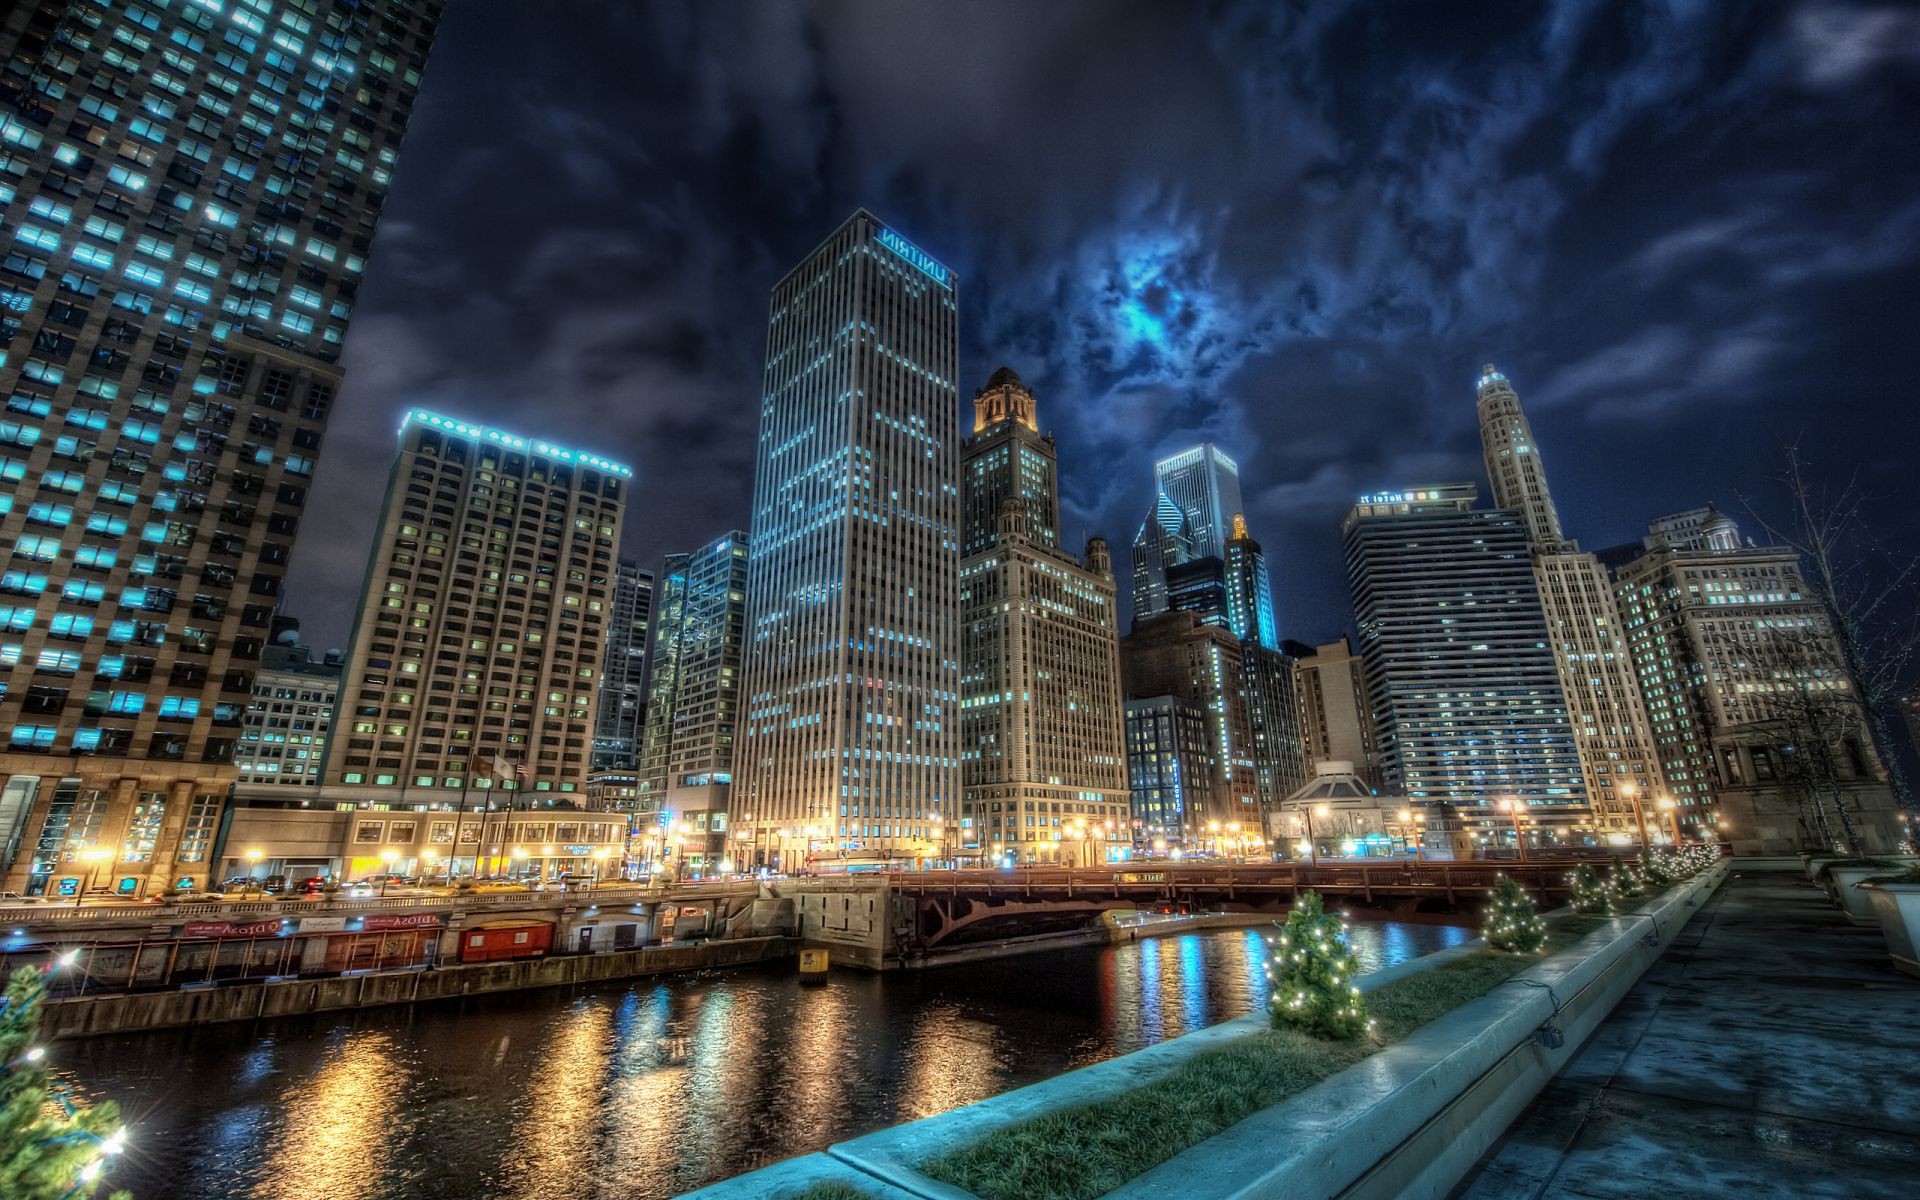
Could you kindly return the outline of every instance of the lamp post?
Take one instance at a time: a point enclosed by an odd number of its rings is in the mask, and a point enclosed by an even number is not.
[[[247,872],[249,880],[250,888],[255,881],[254,873],[264,856],[263,852],[257,848],[251,848],[243,853],[243,858],[247,864]]]
[[[1667,814],[1671,825],[1672,844],[1677,850],[1681,841],[1680,828],[1678,823],[1677,808],[1675,801],[1670,796],[1662,795],[1656,801],[1656,807]]]
[[[1643,855],[1648,850],[1647,829],[1642,806],[1637,794],[1637,787],[1632,781],[1626,781],[1621,784],[1621,792],[1632,805],[1634,813],[1634,822]]]
[[[595,849],[590,856],[593,862],[593,868],[589,883],[589,891],[597,890],[597,885],[600,874],[611,852],[606,847]]]
[[[433,849],[422,850],[420,857],[424,861],[421,873],[423,885],[428,883],[433,877],[436,871],[436,865],[440,856],[438,851]],[[449,886],[452,880],[449,878]]]
[[[1302,811],[1305,818],[1307,833],[1307,841],[1311,862],[1317,866],[1317,841],[1314,831],[1312,818],[1317,815],[1325,819],[1330,813],[1330,807],[1324,804],[1305,806]]]
[[[525,860],[529,857],[527,852],[523,847],[513,846],[509,853],[509,857],[512,862],[512,873],[517,879],[523,875],[525,868]]]
[[[384,897],[391,879],[393,867],[399,856],[398,851],[390,847],[382,850],[379,856],[383,864],[382,880],[379,895]]]
[[[82,862],[87,864],[85,883],[76,895],[75,908],[79,907],[86,894],[92,887],[96,872],[100,864],[110,862],[114,856],[113,850],[102,847],[93,847],[81,851],[78,856]]]
[[[1521,827],[1521,810],[1524,806],[1523,802],[1515,798],[1506,798],[1498,802],[1498,807],[1510,815],[1515,836],[1517,859],[1521,862],[1527,862],[1528,858]]]

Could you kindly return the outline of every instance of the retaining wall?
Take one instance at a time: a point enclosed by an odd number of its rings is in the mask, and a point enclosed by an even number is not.
[[[175,991],[95,995],[49,1001],[42,1009],[42,1031],[48,1037],[77,1037],[412,1003],[527,989],[578,985],[685,970],[737,966],[792,957],[798,943],[787,937],[762,937],[703,942],[588,955],[574,955],[322,978],[246,983]]]

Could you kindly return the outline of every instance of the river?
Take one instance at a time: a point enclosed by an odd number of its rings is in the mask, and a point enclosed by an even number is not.
[[[524,992],[428,1005],[57,1043],[51,1055],[57,1074],[85,1095],[118,1098],[132,1128],[129,1151],[109,1182],[144,1200],[644,1200],[668,1196],[883,1126],[932,1114],[1253,1011],[1265,1002],[1263,930],[1241,929],[1164,937],[1111,947],[1080,947],[889,976],[837,970],[823,987],[801,988],[790,965],[642,979],[581,990]],[[1356,924],[1354,948],[1367,970],[1467,940],[1470,931],[1437,925]]]

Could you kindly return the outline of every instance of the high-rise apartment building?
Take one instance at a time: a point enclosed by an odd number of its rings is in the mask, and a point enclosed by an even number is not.
[[[638,782],[638,820],[642,837],[656,837],[663,852],[677,845],[691,865],[724,851],[732,796],[739,712],[749,554],[747,534],[733,530],[694,552],[667,555],[664,566]]]
[[[0,14],[0,396],[0,541],[12,556],[0,578],[0,730],[0,861],[7,888],[39,893],[85,849],[113,851],[103,875],[127,892],[203,883],[259,661],[340,379],[340,351],[441,9],[437,0],[359,4],[145,5],[27,0]]]
[[[263,650],[235,759],[237,774],[235,797],[264,796],[300,800],[317,796],[326,744],[332,725],[342,671],[341,656],[336,652],[315,661],[306,645],[272,645]]]
[[[897,859],[939,858],[958,798],[959,625],[957,615],[959,540],[956,409],[957,280],[947,268],[863,210],[856,213],[773,288],[754,490],[747,609],[746,728],[735,771],[746,792],[735,804],[734,831],[752,860],[799,868],[812,854],[889,855]]]
[[[638,746],[645,705],[644,685],[646,648],[654,594],[654,577],[629,559],[617,560],[612,606],[608,621],[605,654],[596,700],[592,766],[595,771],[633,772],[637,766]]]
[[[1039,434],[1034,396],[1004,367],[976,397],[974,433],[961,452],[963,543],[971,547],[960,566],[962,796],[958,826],[948,837],[956,857],[1087,863],[1102,861],[1130,840],[1122,705],[1120,701],[1116,586],[1106,541],[1092,538],[1082,560],[1058,550],[1057,480],[1052,443]],[[991,537],[982,537],[974,524],[991,499],[999,516]]]
[[[1485,462],[1497,507],[1520,513],[1526,524],[1536,580],[1581,765],[1585,790],[1597,831],[1620,843],[1633,838],[1645,806],[1665,790],[1652,730],[1608,570],[1594,554],[1581,552],[1576,542],[1566,538],[1548,487],[1539,447],[1511,383],[1489,363],[1478,382],[1477,405]]]
[[[1259,828],[1261,817],[1260,771],[1255,752],[1254,721],[1242,642],[1222,626],[1203,623],[1192,613],[1174,612],[1138,621],[1121,644],[1122,689],[1128,702],[1169,697],[1204,713],[1209,750],[1204,778],[1196,776],[1197,763],[1189,763],[1183,773],[1182,828],[1168,833],[1190,847],[1200,844],[1213,824],[1239,824],[1245,829]],[[1152,821],[1151,814],[1135,813],[1136,820]]]
[[[1311,774],[1327,763],[1348,762],[1351,771],[1376,788],[1379,784],[1371,706],[1367,699],[1364,662],[1344,636],[1334,643],[1312,646],[1289,642],[1286,649],[1296,659],[1296,684],[1307,771]]]
[[[323,775],[322,795],[335,802],[419,809],[465,806],[472,792],[501,789],[583,801],[590,764],[593,705],[614,601],[616,557],[631,468],[594,455],[421,410],[411,410],[400,424],[398,449],[375,535]]]
[[[1742,546],[1733,523],[1717,514],[1705,522],[1686,514],[1654,522],[1642,553],[1619,567],[1616,587],[1681,834],[1729,840],[1737,853],[1777,854],[1845,844],[1852,852],[1889,853],[1899,842],[1893,796],[1835,644],[1826,612],[1804,583],[1797,555],[1783,547]],[[1649,811],[1649,821],[1666,828],[1667,817]]]
[[[1476,509],[1473,484],[1454,484],[1364,496],[1343,521],[1347,564],[1380,753],[1384,791],[1426,802],[1448,802],[1497,829],[1504,817],[1493,809],[1501,799],[1525,803],[1539,825],[1574,825],[1584,818],[1586,809],[1580,765],[1530,559],[1527,525],[1512,509]]]

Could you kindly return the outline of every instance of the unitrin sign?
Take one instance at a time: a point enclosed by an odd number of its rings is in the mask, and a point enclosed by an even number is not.
[[[890,229],[882,227],[877,234],[877,240],[897,255],[944,287],[950,287],[950,273],[946,267]]]

